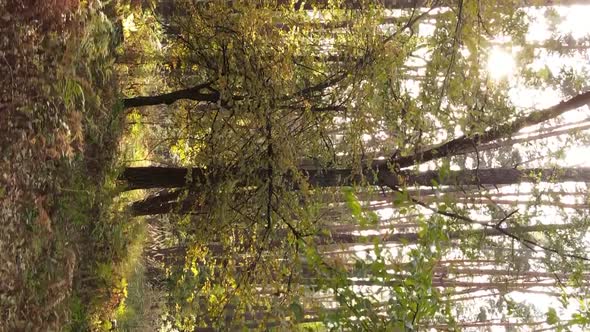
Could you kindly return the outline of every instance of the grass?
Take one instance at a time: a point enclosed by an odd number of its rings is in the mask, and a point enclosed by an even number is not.
[[[134,219],[134,228],[127,237],[131,241],[127,247],[127,252],[125,257],[117,268],[120,275],[120,283],[124,297],[115,310],[111,314],[112,319],[116,324],[116,331],[142,331],[153,330],[158,323],[163,305],[164,295],[162,291],[152,287],[146,277],[146,267],[143,257],[144,249],[150,241],[146,222],[143,217]],[[128,126],[126,132],[121,141],[119,154],[119,163],[140,166],[149,163],[143,159],[149,153],[145,144],[147,140],[146,129],[142,123],[143,118],[138,112],[127,113]],[[119,197],[122,209],[130,202],[140,199],[144,197],[144,191],[123,192]],[[121,210],[117,215],[122,215]]]
[[[108,210],[109,216],[104,219],[110,221],[107,227],[97,232],[109,240],[101,243],[109,243],[115,247],[118,259],[114,260],[103,259],[97,261],[97,268],[92,272],[111,296],[111,302],[105,300],[97,301],[89,306],[88,312],[85,318],[89,324],[89,328],[96,331],[143,331],[153,329],[159,318],[163,296],[161,291],[152,288],[145,276],[145,268],[143,260],[143,253],[146,243],[149,239],[145,221],[141,218],[133,218],[126,213],[125,209],[128,203],[143,197],[143,192],[139,191],[118,193]],[[133,123],[122,137],[120,144],[118,164],[123,164],[130,160],[137,160],[146,155],[146,150],[143,144],[145,131],[141,123],[141,116],[136,113],[127,114],[127,119]]]
[[[141,260],[141,256],[146,235],[144,231],[136,243],[130,246],[129,254],[129,258],[126,263],[122,268],[125,276],[123,280],[126,287],[125,294],[126,298],[120,304],[115,313],[115,318],[118,330],[123,331],[144,331],[152,329],[156,326],[162,304],[162,296],[161,292],[152,288],[145,276],[145,267]]]

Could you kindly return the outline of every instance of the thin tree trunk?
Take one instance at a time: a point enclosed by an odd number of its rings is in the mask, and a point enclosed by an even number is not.
[[[483,329],[487,327],[503,327],[506,329],[512,327],[529,327],[542,325],[547,324],[545,321],[531,322],[513,322],[491,321],[486,322],[460,322],[455,325],[427,325],[423,327],[427,328],[434,329],[438,331],[448,331],[453,330],[457,327],[462,328],[469,328],[479,327],[481,331],[488,331]]]
[[[178,189],[170,192],[161,192],[156,195],[150,196],[142,200],[132,203],[130,207],[131,213],[134,216],[139,216],[152,215],[163,214],[171,212],[172,210],[171,202],[175,202],[179,197],[182,191],[183,190]]]
[[[375,162],[379,165],[390,163],[397,165],[402,168],[442,158],[449,157],[461,152],[472,151],[477,147],[504,137],[509,137],[524,128],[538,124],[557,117],[568,111],[590,104],[590,90],[551,107],[547,109],[533,112],[510,123],[498,126],[489,130],[482,134],[477,134],[470,136],[463,136],[449,141],[436,147],[425,150],[409,156],[401,157],[393,157],[389,160]]]
[[[477,149],[479,152],[496,149],[500,148],[528,142],[562,135],[571,134],[580,131],[590,129],[590,124],[586,122],[578,126],[564,129],[558,129],[546,132],[537,132],[524,137],[512,138],[507,138],[507,139],[490,143],[480,146]],[[465,153],[475,152],[472,147],[470,150],[465,151]],[[566,127],[570,124],[559,127]]]
[[[331,237],[322,237],[318,238],[318,244],[352,244],[356,245],[361,244],[372,244],[374,240],[378,240],[380,244],[399,243],[415,243],[418,239],[418,233],[397,233],[380,235],[364,236],[342,233],[331,234]],[[504,231],[513,234],[521,234],[535,232],[541,232],[571,229],[578,226],[568,224],[544,224],[538,225],[505,228]],[[498,236],[505,235],[505,233],[494,228],[485,228],[483,229],[457,231],[448,233],[448,239],[462,239],[468,236],[477,235],[488,237],[489,236]]]

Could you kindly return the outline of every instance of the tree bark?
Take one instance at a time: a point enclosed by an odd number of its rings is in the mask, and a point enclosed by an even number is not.
[[[206,179],[206,170],[199,168],[192,168],[190,174],[188,168],[162,167],[127,167],[119,179],[127,181],[127,190],[138,189],[161,188],[170,188],[185,187],[193,182],[200,183],[204,182]]]
[[[137,201],[131,204],[129,208],[132,215],[135,216],[161,215],[173,212],[181,214],[205,214],[207,210],[197,203],[197,196],[193,193],[189,193],[181,200],[179,200],[183,190],[176,190],[176,191],[154,195],[148,197],[142,200]]]
[[[436,183],[442,185],[459,186],[482,185],[504,185],[517,184],[523,182],[544,182],[559,181],[590,182],[590,168],[564,168],[560,169],[542,168],[521,169],[507,168],[450,171],[446,177],[442,178],[438,171],[429,171],[416,173],[409,171],[392,172],[385,165],[377,168],[366,168],[362,175],[350,169],[299,169],[301,173],[307,177],[307,182],[314,187],[334,187],[358,185],[362,184],[393,187],[412,186],[432,186]],[[210,175],[212,171],[202,168],[148,167],[127,167],[119,179],[127,182],[127,190],[138,189],[190,187],[195,185],[223,180],[220,175]],[[292,181],[293,176],[283,175],[286,183],[292,183],[293,189],[297,189],[297,184]],[[267,178],[268,171],[260,168],[256,173],[262,179]],[[223,173],[235,174],[239,171],[230,169]]]
[[[458,153],[469,151],[474,151],[475,147],[491,142],[504,137],[509,137],[524,128],[532,126],[557,117],[568,111],[590,104],[590,90],[544,110],[536,111],[526,116],[520,118],[510,123],[498,126],[489,130],[482,134],[477,134],[470,136],[462,136],[447,142],[436,147],[425,150],[409,156],[401,157],[393,157],[388,160],[375,162],[379,165],[390,163],[403,168],[430,161],[452,156]]]
[[[151,96],[141,96],[123,99],[123,106],[125,109],[130,108],[137,107],[158,105],[163,104],[170,105],[179,100],[184,99],[203,102],[217,103],[220,99],[220,95],[219,92],[212,90],[209,83],[204,83],[188,88],[168,93]]]
[[[381,235],[363,236],[345,233],[337,233],[330,236],[332,237],[319,237],[317,243],[320,244],[340,244],[353,245],[372,244],[374,240],[378,240],[380,244],[403,243],[416,243],[419,238],[418,233],[397,233]],[[543,224],[518,227],[513,227],[505,228],[504,231],[511,234],[520,234],[536,232],[542,232],[571,229],[578,226],[568,224]],[[457,231],[448,233],[449,240],[458,239],[462,239],[469,236],[477,235],[485,237],[506,235],[505,233],[495,228],[485,228],[481,229]]]

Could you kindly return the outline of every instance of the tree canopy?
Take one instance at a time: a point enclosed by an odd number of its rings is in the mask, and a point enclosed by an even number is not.
[[[587,56],[588,39],[561,32],[562,14],[573,7],[559,7],[552,1],[361,1],[160,1],[153,12],[160,32],[157,51],[148,61],[157,68],[158,82],[148,91],[131,88],[121,104],[128,114],[140,114],[144,123],[150,123],[151,164],[126,166],[119,178],[125,190],[144,190],[145,196],[126,207],[131,214],[169,231],[164,240],[153,240],[146,254],[152,270],[151,283],[168,291],[168,304],[164,321],[170,327],[190,331],[258,329],[379,331],[490,330],[497,326],[509,331],[586,329],[590,323],[588,304],[588,185],[590,174],[586,159],[589,93],[586,64],[578,63]],[[494,68],[492,59],[498,52],[508,57],[506,77],[497,76],[505,68]],[[536,23],[546,24],[542,41],[531,41]],[[146,66],[130,55],[129,70]]]

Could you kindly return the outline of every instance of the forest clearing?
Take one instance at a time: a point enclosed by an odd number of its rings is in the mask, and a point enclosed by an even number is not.
[[[46,0],[0,0],[0,331],[590,331],[590,37],[590,0]]]

